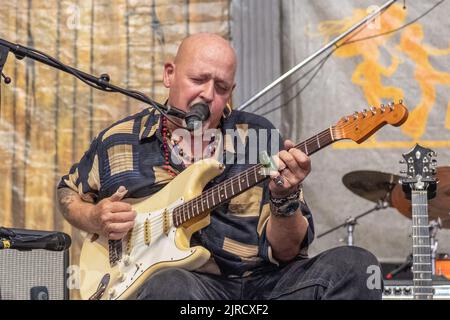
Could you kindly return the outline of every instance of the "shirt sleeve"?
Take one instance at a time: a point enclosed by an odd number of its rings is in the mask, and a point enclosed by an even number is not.
[[[80,197],[84,200],[90,202],[96,202],[97,200],[100,188],[100,180],[98,156],[98,149],[99,147],[98,140],[96,137],[91,144],[89,149],[83,156],[80,161],[72,166],[68,173],[62,177],[58,185],[58,188],[69,188],[79,193]]]

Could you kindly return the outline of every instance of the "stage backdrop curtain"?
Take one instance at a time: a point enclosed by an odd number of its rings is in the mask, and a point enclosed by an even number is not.
[[[3,72],[13,79],[9,85],[1,84],[0,143],[0,178],[0,225],[7,227],[62,231],[72,235],[71,264],[77,265],[82,238],[79,231],[71,227],[56,210],[55,189],[61,175],[67,173],[72,163],[78,161],[98,132],[124,116],[145,109],[146,105],[118,94],[106,93],[93,89],[71,76],[29,59],[17,60],[10,54]],[[45,1],[30,0],[26,1],[2,1],[0,13],[0,38],[40,50],[73,67],[98,76],[103,73],[111,75],[111,83],[124,87],[141,91],[157,101],[164,103],[167,93],[162,84],[163,63],[172,58],[181,39],[190,34],[209,31],[229,38],[229,0],[208,1],[204,0],[101,0],[83,1],[79,0]]]

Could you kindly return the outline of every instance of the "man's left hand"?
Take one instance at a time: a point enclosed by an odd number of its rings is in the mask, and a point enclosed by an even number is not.
[[[304,180],[311,170],[311,165],[310,158],[300,150],[294,147],[294,143],[290,140],[285,140],[284,145],[285,149],[278,153],[274,158],[278,168],[278,171],[270,172],[271,180],[269,184],[269,189],[273,198],[282,198],[296,192],[300,183]]]

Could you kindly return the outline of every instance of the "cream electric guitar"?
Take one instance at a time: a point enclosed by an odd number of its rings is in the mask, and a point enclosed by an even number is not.
[[[82,299],[134,299],[138,289],[150,275],[163,268],[178,267],[190,270],[195,270],[207,262],[210,256],[209,251],[200,246],[190,247],[190,239],[192,234],[210,224],[210,210],[227,201],[268,178],[265,173],[267,164],[257,164],[211,188],[202,192],[208,182],[223,172],[224,165],[213,159],[205,159],[192,164],[156,194],[132,203],[133,209],[138,213],[133,228],[123,240],[112,240],[96,235],[89,235],[83,243],[80,258],[80,293]],[[350,139],[358,143],[362,142],[387,123],[398,127],[407,120],[408,112],[401,101],[397,104],[391,104],[358,112],[343,118],[336,124],[307,140],[295,146],[308,155],[312,154],[337,140]]]

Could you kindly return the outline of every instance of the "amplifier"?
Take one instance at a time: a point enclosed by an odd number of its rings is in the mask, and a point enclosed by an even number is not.
[[[67,278],[67,268],[69,264],[69,250],[57,251],[51,251],[42,249],[38,249],[23,251],[12,249],[2,249],[0,253],[0,299],[9,300],[63,300],[69,298],[69,291],[66,284]],[[51,232],[20,229],[10,229],[21,235],[45,235]]]
[[[384,288],[382,296],[382,300],[413,300],[413,280],[384,280]],[[436,300],[450,300],[450,281],[442,280],[433,281],[434,294],[433,299]]]

